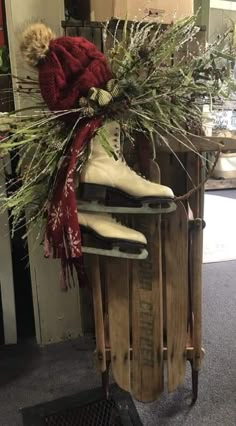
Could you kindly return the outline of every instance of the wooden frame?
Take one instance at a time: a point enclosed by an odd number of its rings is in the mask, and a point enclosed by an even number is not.
[[[0,288],[2,303],[3,316],[4,336],[4,340],[5,344],[17,344],[17,335],[16,314],[15,305],[14,282],[13,275],[12,256],[11,243],[9,223],[8,213],[7,211],[0,214],[0,283]],[[0,186],[3,193],[6,193],[4,171],[2,161],[0,161]]]
[[[206,26],[208,35],[209,33],[209,24],[210,8],[210,4],[211,0],[194,0],[194,13],[197,13],[199,10],[198,24]]]

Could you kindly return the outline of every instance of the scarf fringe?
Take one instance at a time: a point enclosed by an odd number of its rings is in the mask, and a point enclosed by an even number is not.
[[[48,238],[47,234],[45,234],[44,243],[44,257],[49,258],[60,259],[61,261],[60,283],[60,287],[62,291],[67,291],[72,288],[74,288],[79,284],[79,288],[84,288],[89,287],[89,281],[86,272],[82,255],[79,257],[67,257],[66,255],[67,251],[63,245],[59,250],[57,246],[53,245],[53,241]],[[74,272],[76,272],[76,278],[74,273]]]

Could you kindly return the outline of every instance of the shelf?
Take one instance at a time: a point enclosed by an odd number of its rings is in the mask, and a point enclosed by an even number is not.
[[[79,27],[104,28],[104,25],[108,24],[106,22],[90,21],[71,19],[67,19],[69,20],[62,20],[61,24],[63,28],[75,27]],[[124,20],[119,20],[114,18],[109,20],[109,27],[112,28],[117,29],[117,24],[119,29],[123,28],[126,21]],[[206,26],[202,25],[204,26],[199,26],[200,30],[201,31],[206,32]],[[162,24],[161,25],[163,29],[167,28],[170,24]],[[132,26],[134,21],[128,21],[128,28]],[[148,21],[144,21],[138,25],[144,26],[148,23]],[[150,24],[155,24],[155,21],[153,22],[149,21]],[[157,27],[161,24],[156,23]]]
[[[205,187],[205,191],[221,190],[230,189],[236,189],[236,178],[232,179],[210,179],[206,182]]]
[[[167,139],[168,143],[173,151],[182,153],[189,152],[194,150],[197,152],[211,152],[218,151],[220,148],[222,152],[227,151],[236,151],[236,134],[234,133],[227,132],[227,136],[220,134],[216,136],[208,137],[193,136],[185,137],[182,135],[174,135],[176,136],[168,135],[162,135]],[[167,144],[166,144],[160,140],[160,142],[158,145],[158,151],[163,152],[170,152],[170,149]]]

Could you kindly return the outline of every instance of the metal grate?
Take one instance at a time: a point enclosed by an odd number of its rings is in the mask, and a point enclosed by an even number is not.
[[[95,403],[84,406],[66,410],[66,411],[49,416],[45,418],[45,425],[50,426],[102,426],[120,426],[122,425],[119,414],[115,403],[112,399],[110,400],[105,400],[99,401]]]
[[[133,401],[129,393],[123,391],[115,385],[110,385],[110,399],[104,398],[104,393],[103,389],[99,388],[73,395],[49,402],[31,407],[21,409],[24,426],[143,426]]]

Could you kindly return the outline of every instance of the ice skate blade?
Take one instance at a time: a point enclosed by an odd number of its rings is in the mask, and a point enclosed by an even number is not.
[[[77,204],[78,211],[85,212],[101,212],[105,213],[138,214],[167,214],[175,211],[177,207],[175,202],[167,201],[168,206],[161,204],[157,206],[151,208],[149,204],[145,204],[140,207],[107,206],[95,201],[87,202],[79,201]]]
[[[140,253],[134,253],[122,252],[118,247],[114,247],[110,250],[106,249],[91,247],[82,246],[82,252],[85,254],[92,254],[109,257],[113,257],[126,259],[137,260],[143,260],[147,258],[148,256],[148,252],[146,249],[142,249]]]
[[[117,188],[97,184],[85,183],[81,183],[77,191],[78,202],[77,206],[81,211],[94,212],[136,214],[159,214],[170,213],[176,210],[176,205],[172,197],[158,196],[144,196],[146,197],[133,196]]]

